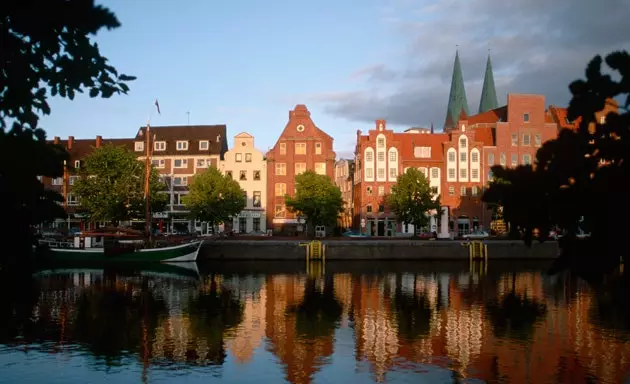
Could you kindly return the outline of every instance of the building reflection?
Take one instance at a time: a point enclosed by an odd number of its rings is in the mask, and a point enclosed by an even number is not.
[[[624,382],[630,367],[630,345],[618,333],[604,329],[593,310],[603,305],[587,286],[567,277],[546,277],[537,272],[486,274],[480,277],[467,274],[406,273],[365,275],[338,274],[312,278],[302,275],[232,276],[208,275],[195,282],[84,271],[59,275],[45,275],[38,278],[41,293],[27,326],[19,325],[26,344],[39,340],[53,340],[48,352],[57,353],[72,343],[86,346],[92,354],[115,360],[126,354],[134,354],[149,370],[152,365],[171,366],[223,365],[227,363],[246,364],[269,352],[276,356],[287,382],[308,384],[329,364],[334,364],[335,330],[349,326],[354,332],[354,367],[345,367],[350,372],[368,367],[373,380],[385,383],[391,371],[413,371],[418,364],[429,364],[451,370],[461,377],[515,383],[535,382],[586,383],[590,379],[604,383]]]

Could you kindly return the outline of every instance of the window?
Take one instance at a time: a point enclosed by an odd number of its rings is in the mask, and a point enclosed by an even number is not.
[[[390,168],[389,171],[389,177],[392,179],[396,179],[398,176],[397,172],[397,168]]]
[[[166,142],[164,141],[158,141],[154,142],[154,150],[157,151],[165,151],[166,149]]]
[[[380,137],[378,138],[377,139],[377,148],[384,148],[385,146],[385,138]]]
[[[247,179],[247,171],[245,170],[241,170],[239,173],[239,181],[246,181]]]
[[[488,173],[488,179],[489,181],[493,179],[493,174],[491,170],[489,168]]]
[[[465,168],[460,168],[460,178],[464,179],[467,178],[467,169]]]
[[[377,161],[380,162],[384,162],[385,160],[385,152],[381,151],[380,150],[377,154]]]
[[[140,141],[136,141],[134,145],[135,152],[136,151],[143,151],[144,149],[144,142]]]
[[[461,186],[460,189],[460,195],[462,196],[466,196],[467,189],[466,186]]]
[[[306,143],[295,143],[295,154],[298,155],[305,155],[306,153]]]
[[[372,162],[373,160],[373,152],[371,151],[367,151],[365,155],[366,159],[365,158],[366,162]]]
[[[448,192],[450,196],[454,196],[455,194],[455,187],[453,186],[449,186],[448,188]]]
[[[530,121],[530,117],[529,113],[524,113],[523,117],[523,121],[525,122],[529,122]]]
[[[438,193],[438,187],[434,186],[431,187],[431,192],[435,195],[439,194]]]
[[[253,180],[256,181],[260,181],[261,179],[261,171],[259,170],[254,170],[253,173]]]
[[[322,154],[322,143],[318,142],[316,142],[315,145],[315,154],[319,155]]]
[[[448,178],[452,179],[456,178],[456,169],[454,168],[449,168],[448,171]]]
[[[439,178],[439,168],[432,168],[431,171],[431,177],[432,179],[436,179]]]
[[[488,164],[490,165],[494,165],[495,159],[494,153],[490,153],[489,155],[488,153]]]
[[[261,191],[254,191],[253,194],[252,206],[257,208],[261,207]]]
[[[366,194],[369,196],[371,196],[373,191],[372,187],[370,186],[369,185],[366,189]]]
[[[451,162],[455,162],[456,160],[456,152],[452,151],[450,152],[448,152],[448,161]]]
[[[474,179],[478,179],[479,177],[479,169],[475,168],[471,170],[471,178]]]
[[[183,151],[188,150],[188,141],[177,141],[176,144],[176,149],[179,151]]]
[[[284,183],[276,183],[275,186],[275,196],[280,197],[280,196],[284,196],[286,193],[286,184]]]
[[[385,178],[385,169],[383,168],[378,168],[377,173],[377,177],[381,179]]]
[[[242,162],[242,154],[240,153],[236,153],[235,156],[235,162]]]
[[[529,134],[523,134],[523,136],[522,140],[523,146],[530,146],[531,144],[531,135]]]
[[[260,232],[261,230],[261,219],[257,217],[258,218],[253,218],[252,222],[253,226],[253,231],[256,232]]]
[[[501,153],[500,156],[500,165],[505,166],[506,164],[506,157],[505,153]]]
[[[163,159],[153,159],[152,161],[152,165],[157,168],[164,168],[165,166],[165,160]]]
[[[397,160],[397,153],[394,151],[390,151],[389,154],[389,161],[392,162],[396,162]]]
[[[471,189],[471,195],[473,196],[477,196],[478,194],[478,188],[477,186],[473,186]]]
[[[511,157],[511,166],[515,167],[516,166],[518,165],[518,158],[517,154],[512,154]]]
[[[528,165],[531,164],[531,156],[528,154],[524,154],[523,157],[523,163],[524,165]]]
[[[78,199],[75,195],[71,194],[68,194],[67,197],[67,203],[69,206],[73,206],[78,205]]]
[[[459,143],[459,147],[462,148],[467,148],[467,139],[465,137],[461,137],[463,138],[460,138]]]
[[[243,191],[243,198],[245,205],[246,206],[247,206],[248,196],[247,191]]]
[[[187,159],[176,159],[175,158],[173,167],[176,168],[186,168],[188,164],[187,163]]]
[[[514,132],[511,136],[511,145],[514,146],[518,146],[518,135],[515,133]]]
[[[281,218],[285,217],[285,208],[283,204],[276,204],[275,207],[274,216],[277,218]]]
[[[460,152],[460,162],[464,162],[464,164],[467,160],[467,153],[465,152]]]
[[[379,204],[379,213],[383,213],[384,211],[384,204]]]
[[[540,147],[541,145],[541,136],[538,132],[536,135],[535,133],[535,145],[536,147]]]
[[[69,179],[69,185],[73,185],[75,181],[80,177],[77,176],[70,176]]]
[[[209,149],[209,141],[207,140],[201,140],[203,141],[199,141],[199,150],[204,151]]]
[[[365,177],[368,178],[372,178],[374,177],[373,172],[373,168],[366,168],[365,171]]]
[[[286,164],[284,163],[276,163],[275,168],[275,174],[279,176],[287,175],[286,174]]]
[[[245,162],[252,162],[252,154],[250,153],[246,153],[245,156]]]
[[[417,158],[430,158],[431,156],[431,147],[414,147],[414,156]]]
[[[53,179],[52,180],[52,185],[63,185],[63,177],[58,177]]]
[[[232,171],[226,171],[225,174],[227,178],[232,179],[233,179],[233,175]]]
[[[286,143],[280,143],[279,145],[279,149],[280,155],[286,155]]]
[[[366,212],[368,213],[372,213],[372,207],[371,205],[367,205],[366,208]]]
[[[599,120],[601,120],[598,122],[602,125],[605,124],[606,120],[606,116],[601,116]]]
[[[474,163],[478,163],[479,161],[479,153],[475,151],[474,150],[471,154],[471,162]]]
[[[306,163],[295,163],[295,175],[298,175],[305,172],[306,170]]]
[[[326,175],[326,163],[324,162],[319,162],[315,163],[315,172],[318,174],[322,175]]]
[[[385,190],[384,186],[379,186],[378,189],[378,196],[384,196],[385,192]]]
[[[205,160],[207,159],[197,159],[197,160],[196,164],[197,168],[204,168],[208,166],[208,161]]]
[[[188,177],[184,176],[173,177],[173,184],[179,186],[186,186],[187,184],[187,178]]]

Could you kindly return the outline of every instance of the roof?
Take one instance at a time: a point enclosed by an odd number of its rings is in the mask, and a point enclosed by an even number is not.
[[[166,149],[163,151],[154,151],[152,156],[172,156],[195,155],[222,155],[228,150],[228,146],[226,136],[226,125],[188,125],[184,126],[164,126],[150,127],[150,131],[155,137],[155,141],[166,141]],[[188,150],[177,150],[176,145],[176,141],[188,141]],[[144,133],[147,127],[141,127],[135,137],[135,141],[144,140]],[[209,141],[208,149],[202,151],[199,146],[199,141]]]
[[[467,117],[466,119],[469,125],[482,124],[484,123],[489,124],[494,124],[500,122],[507,122],[508,112],[508,105],[490,110],[486,112],[471,116]]]
[[[490,127],[478,127],[473,130],[475,137],[475,141],[482,142],[484,146],[496,146],[496,128]]]
[[[454,64],[448,103],[445,121],[444,129],[453,128],[463,112],[466,116],[470,114],[465,89],[463,76],[460,62],[457,50]]]
[[[445,133],[431,134],[403,133],[395,133],[394,136],[399,142],[400,140],[403,153],[414,155],[414,147],[431,147],[431,158],[418,158],[408,159],[402,158],[403,163],[411,161],[435,161],[439,162],[444,161],[444,157],[443,144],[449,140],[449,135]]]
[[[66,140],[59,140],[58,144],[67,149],[70,155],[70,161],[83,160],[93,151],[97,144],[97,140],[102,140],[101,145],[108,145],[123,146],[130,150],[133,150],[133,139],[120,139],[122,138],[103,139],[99,137],[92,139],[77,139],[70,137]],[[69,141],[72,141],[71,148],[68,147]],[[54,140],[48,140],[49,143],[54,143]]]
[[[482,113],[498,108],[498,103],[495,84],[493,75],[492,66],[490,55],[488,55],[484,79],[482,89],[480,103],[478,112]]]
[[[553,106],[549,106],[548,111],[549,114],[552,119],[552,121],[558,125],[560,129],[564,128],[573,130],[578,128],[580,119],[579,118],[571,123],[568,119],[568,110],[569,109],[555,106],[551,105]]]

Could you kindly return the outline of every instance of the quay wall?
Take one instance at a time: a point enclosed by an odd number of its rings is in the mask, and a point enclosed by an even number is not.
[[[326,260],[352,261],[351,260],[469,260],[469,249],[466,241],[432,241],[410,240],[342,240],[328,241],[324,240]],[[299,245],[307,242],[303,240],[213,240],[206,241],[199,255],[199,260],[305,260],[306,247]],[[551,260],[557,258],[559,249],[557,242],[551,241],[540,243],[534,242],[530,248],[521,241],[497,240],[488,240],[483,242],[487,245],[488,259],[501,260],[517,260],[521,259],[538,260]]]

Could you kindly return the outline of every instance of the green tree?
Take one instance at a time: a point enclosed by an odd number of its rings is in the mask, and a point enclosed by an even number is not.
[[[396,214],[398,221],[413,224],[416,228],[425,227],[429,224],[429,218],[428,213],[433,210],[439,210],[440,206],[439,197],[436,197],[431,188],[429,182],[422,172],[415,168],[409,168],[405,173],[399,176],[396,184],[392,188],[391,194],[387,196],[386,201],[391,210]]]
[[[91,97],[107,97],[129,91],[126,82],[135,78],[117,72],[100,53],[99,46],[90,39],[102,28],[113,29],[119,27],[120,23],[112,12],[105,8],[82,0],[32,0],[27,3],[15,1],[4,2],[0,9],[0,126],[0,197],[3,202],[3,215],[9,219],[0,224],[0,237],[7,239],[14,249],[21,247],[17,254],[30,252],[30,226],[57,217],[63,217],[63,212],[55,206],[62,196],[44,190],[36,176],[57,177],[63,175],[63,161],[69,157],[63,148],[46,143],[46,134],[38,125],[39,117],[51,113],[47,100],[51,95],[73,99],[76,93],[88,88]],[[15,166],[15,159],[20,159],[20,167]],[[3,252],[3,257],[10,256],[7,252]]]
[[[200,220],[205,221],[214,226],[228,221],[233,217],[239,214],[246,206],[246,201],[244,197],[245,191],[242,190],[238,182],[229,177],[222,175],[220,171],[213,167],[210,167],[204,172],[195,176],[189,188],[189,192],[184,198],[184,203],[190,210],[191,216]]]
[[[288,210],[306,217],[307,227],[314,229],[314,225],[323,225],[334,226],[337,222],[338,215],[343,212],[343,201],[340,189],[325,175],[321,175],[309,170],[295,177],[296,190],[295,197],[285,195],[285,203]]]
[[[121,146],[106,145],[95,150],[87,156],[84,163],[79,172],[80,178],[74,182],[73,192],[79,199],[80,208],[86,212],[93,221],[116,222],[133,219],[143,219],[145,215],[145,200],[144,193],[145,165],[143,161],[138,161],[136,154]],[[158,212],[163,211],[167,203],[168,195],[163,192],[165,185],[159,181],[159,174],[156,169],[152,169],[150,179],[150,199],[152,212]]]

